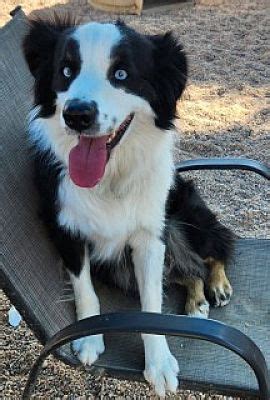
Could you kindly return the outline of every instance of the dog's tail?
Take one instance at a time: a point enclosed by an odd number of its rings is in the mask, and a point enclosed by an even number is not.
[[[166,222],[165,240],[166,244],[166,275],[170,281],[178,282],[188,278],[200,278],[205,280],[207,275],[207,270],[202,258],[192,250],[188,242],[180,223],[170,217]]]

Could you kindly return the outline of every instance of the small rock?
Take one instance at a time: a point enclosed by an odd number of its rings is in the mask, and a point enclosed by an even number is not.
[[[20,314],[16,309],[14,306],[12,306],[9,311],[8,314],[8,321],[11,326],[15,328],[17,328],[19,325],[22,319],[21,315]]]

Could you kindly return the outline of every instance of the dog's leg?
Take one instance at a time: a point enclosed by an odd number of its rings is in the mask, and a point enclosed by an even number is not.
[[[160,239],[144,231],[141,231],[133,236],[130,243],[132,250],[132,256],[140,294],[141,304],[142,311],[161,313],[162,299],[162,290],[165,246]],[[144,375],[147,381],[153,384],[158,395],[165,396],[166,389],[175,392],[178,385],[178,381],[177,376],[179,369],[177,361],[171,354],[165,337],[147,334],[143,334],[142,338],[144,342],[145,354],[145,368]]]
[[[215,307],[222,307],[228,304],[231,298],[233,291],[230,283],[226,275],[224,263],[217,260],[209,256],[205,261],[205,263],[209,268],[208,289],[209,297],[211,304]]]
[[[185,306],[185,310],[187,315],[200,318],[208,318],[209,312],[209,304],[205,297],[204,290],[204,283],[202,279],[198,278],[188,278],[176,282],[181,285],[185,286],[187,290],[187,297]]]
[[[93,287],[90,274],[89,251],[87,244],[79,238],[70,235],[68,231],[58,226],[55,226],[51,233],[54,240],[54,243],[60,254],[69,273],[73,287],[75,298],[76,312],[78,320],[99,314],[100,310],[99,302]],[[104,350],[103,335],[97,335],[79,339],[73,342],[73,348],[81,362],[85,364],[92,364]]]
[[[90,273],[89,251],[87,245],[85,245],[84,252],[84,258],[83,256],[81,271],[77,276],[70,272],[70,276],[74,291],[76,308],[77,319],[80,320],[95,315],[100,314],[100,308],[99,301],[95,293],[92,283]],[[90,365],[97,360],[98,356],[105,350],[104,346],[103,335],[92,335],[94,336],[89,336],[73,341],[73,349],[77,356],[83,364]]]

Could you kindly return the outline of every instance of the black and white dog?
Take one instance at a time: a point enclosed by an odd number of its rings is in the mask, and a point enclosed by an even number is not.
[[[41,201],[42,216],[69,272],[74,291],[78,320],[100,313],[100,306],[91,281],[91,275],[95,274],[127,291],[139,291],[142,311],[161,312],[164,275],[166,283],[176,282],[187,287],[186,312],[191,316],[208,317],[209,304],[204,295],[205,288],[216,306],[223,306],[229,302],[232,290],[224,271],[224,265],[231,253],[233,242],[232,233],[219,223],[196,192],[192,184],[174,175],[173,153],[174,120],[177,102],[186,85],[187,69],[186,58],[181,46],[170,33],[152,36],[139,34],[121,22],[113,23],[91,23],[80,25],[57,19],[53,21],[29,20],[30,28],[24,42],[24,54],[35,81],[35,103],[31,112],[29,133],[34,152],[36,179]],[[169,390],[176,391],[178,364],[170,352],[165,337],[152,335],[143,335],[145,350],[145,378],[154,385],[156,392],[162,396]],[[74,349],[83,364],[92,364],[104,350],[103,336],[99,335],[74,342]]]

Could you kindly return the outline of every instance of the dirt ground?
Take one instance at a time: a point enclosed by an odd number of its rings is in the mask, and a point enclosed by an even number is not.
[[[178,141],[175,154],[177,160],[198,157],[223,156],[233,156],[248,157],[267,162],[270,158],[270,18],[270,2],[266,0],[246,1],[234,0],[197,0],[195,7],[189,4],[164,12],[147,11],[140,16],[122,16],[124,20],[141,32],[156,33],[172,29],[184,45],[189,58],[190,70],[189,85],[178,107],[179,117],[177,124],[179,128]],[[222,220],[241,236],[270,237],[269,208],[270,191],[263,179],[244,172],[198,172],[193,175],[206,199]],[[93,377],[81,370],[74,370],[50,359],[39,382],[36,398],[73,399],[105,399],[109,398],[126,399],[147,399],[154,398],[153,392],[147,384],[124,381],[102,377]],[[30,330],[23,323],[16,330],[7,325],[7,314],[10,302],[0,293],[1,326],[3,326],[3,347],[1,343],[1,363],[4,367],[0,385],[0,399],[18,399],[25,383],[27,372],[35,357],[40,350],[40,346]],[[84,20],[114,20],[116,16],[93,11],[86,0],[57,1],[51,0],[22,0],[20,4],[28,15],[35,10],[46,12],[54,10],[59,12],[72,11]],[[6,23],[9,19],[8,13],[19,4],[16,0],[0,0],[0,26]],[[167,397],[173,399],[224,399],[227,397],[213,396],[185,391]],[[56,397],[55,388],[59,389]]]

